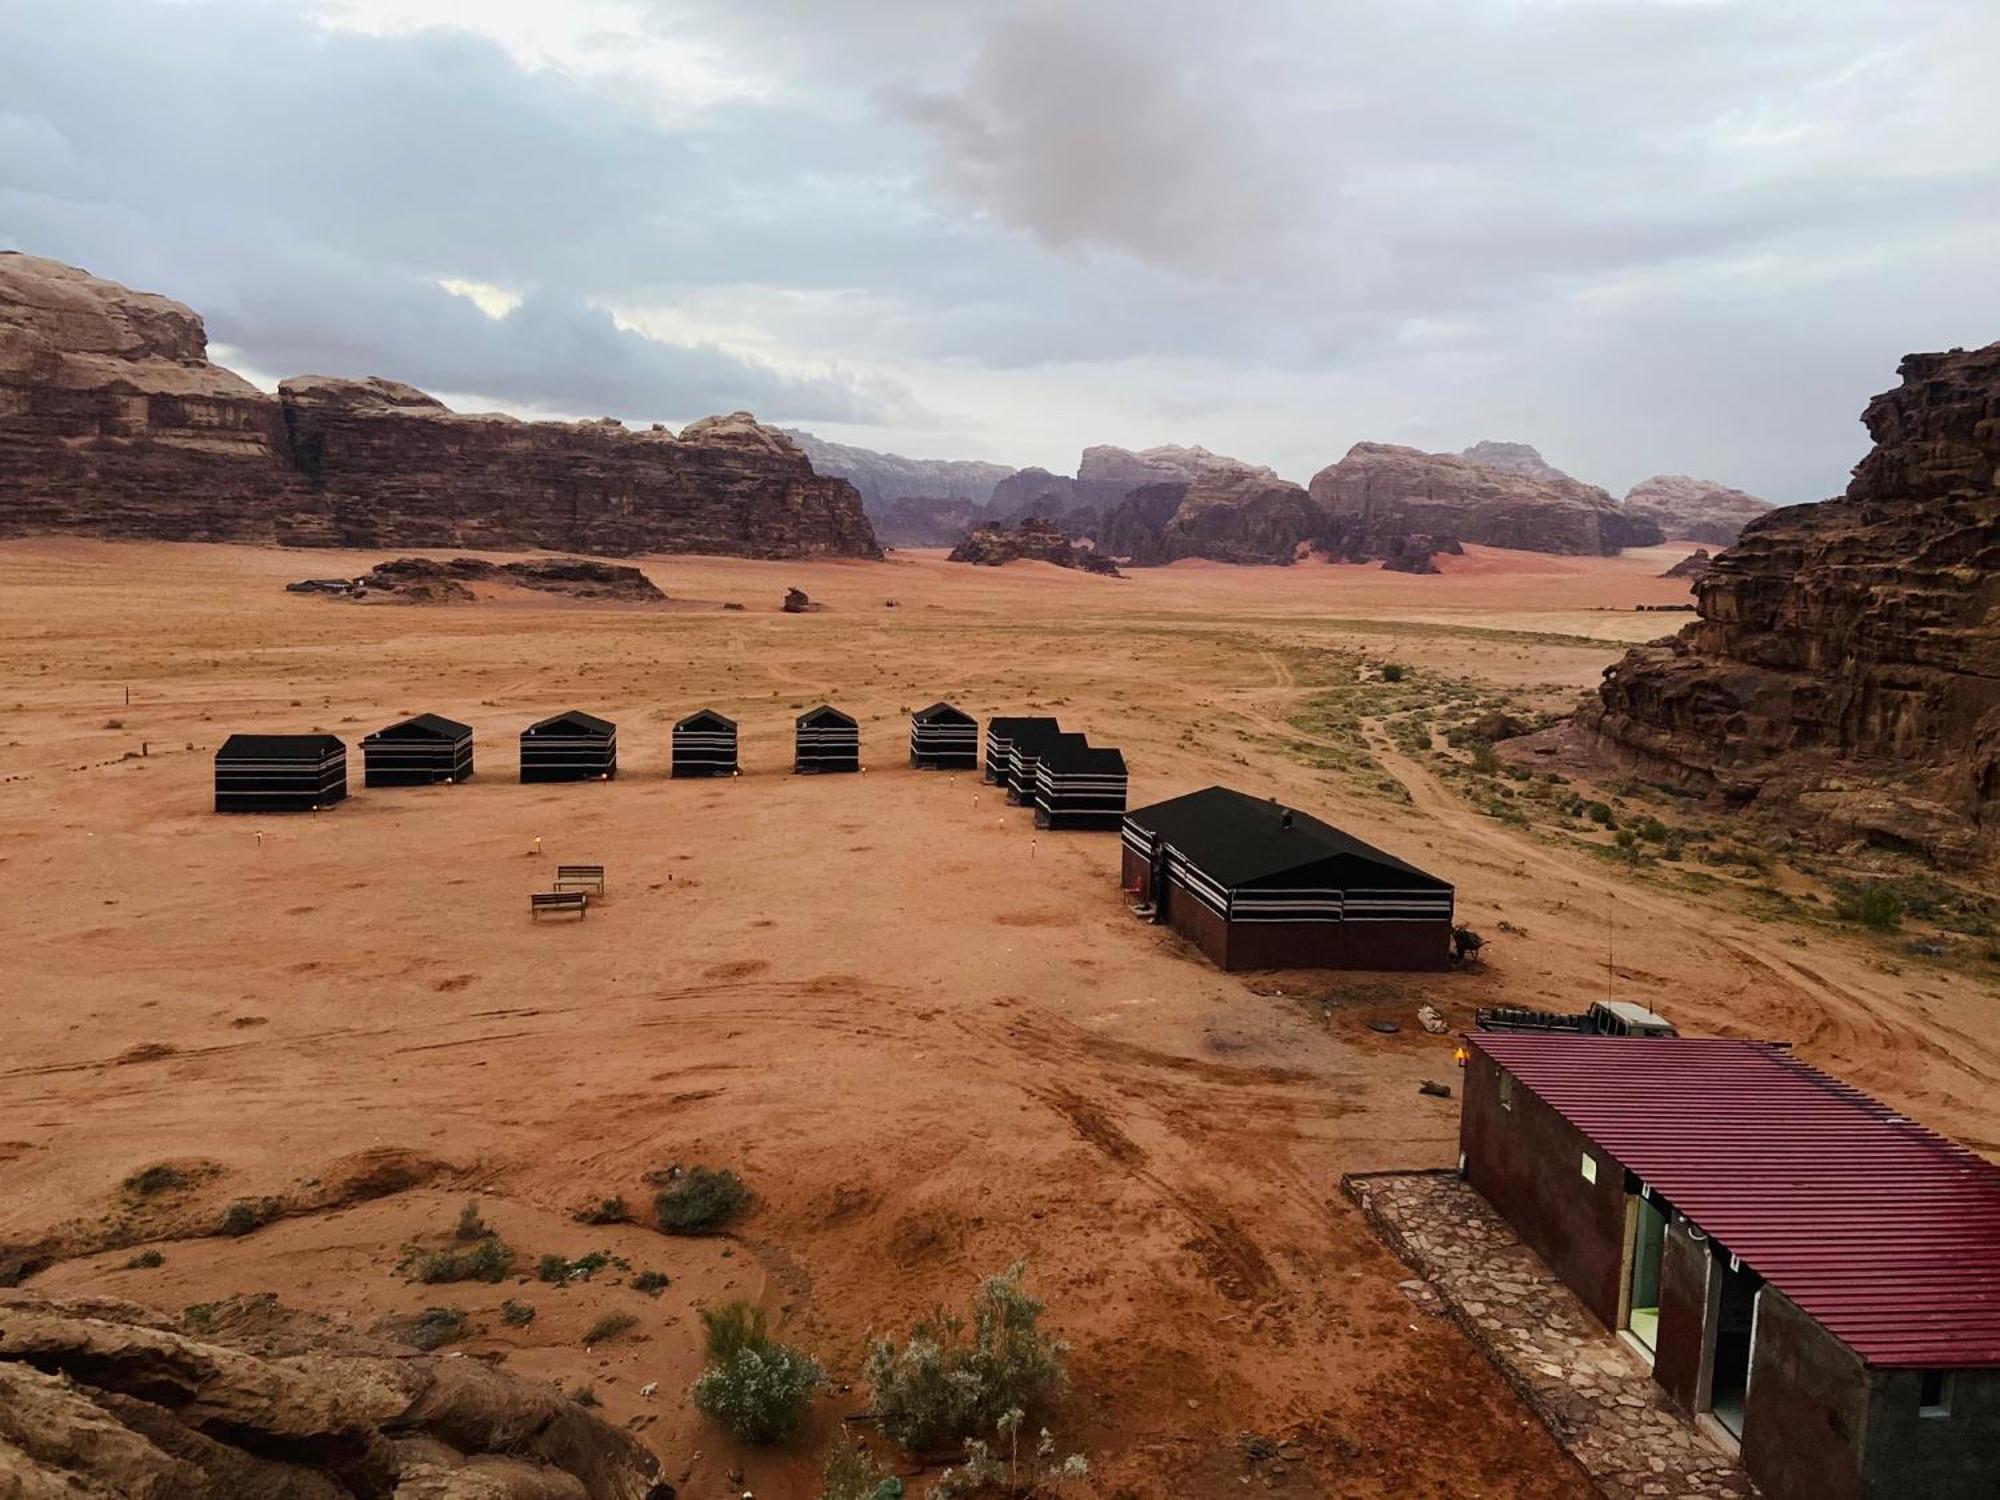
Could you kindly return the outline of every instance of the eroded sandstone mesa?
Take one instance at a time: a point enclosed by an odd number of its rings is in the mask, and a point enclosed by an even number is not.
[[[1029,517],[1012,527],[990,524],[976,527],[949,555],[948,561],[994,566],[1025,560],[1047,562],[1063,568],[1079,569],[1108,576],[1121,576],[1113,563],[1097,554],[1091,547],[1073,544],[1059,525],[1045,518]]]
[[[472,1359],[422,1355],[253,1298],[213,1307],[211,1331],[194,1336],[151,1309],[105,1297],[59,1301],[24,1292],[0,1292],[0,1494],[136,1500],[427,1496],[490,1500],[669,1500],[674,1488],[659,1478],[657,1460],[634,1439],[546,1384],[514,1377]]]
[[[1388,556],[1403,538],[1419,535],[1497,547],[1569,555],[1614,555],[1624,547],[1654,545],[1662,539],[1656,526],[1628,518],[1605,491],[1549,469],[1553,479],[1528,470],[1524,460],[1504,469],[1459,455],[1429,453],[1410,447],[1365,442],[1355,444],[1343,459],[1316,474],[1308,487],[1338,536],[1338,553],[1356,559]]]
[[[1740,490],[1709,481],[1678,475],[1657,475],[1640,482],[1627,493],[1622,507],[1629,518],[1656,526],[1665,537],[1727,547],[1736,541],[1745,525],[1770,511],[1770,503]]]
[[[1750,523],[1696,584],[1700,619],[1670,641],[1634,650],[1608,671],[1598,701],[1581,715],[1582,723],[1665,783],[1792,816],[1810,833],[1842,840],[1860,837],[1922,851],[1943,864],[1991,866],[2000,852],[2000,343],[1979,350],[1910,355],[1900,365],[1901,386],[1872,400],[1862,417],[1875,443],[1841,499],[1773,511]]]
[[[284,382],[274,399],[207,359],[202,320],[185,306],[40,258],[0,252],[0,535],[55,530],[112,536],[336,546],[527,547],[605,554],[695,551],[754,557],[879,556],[858,496],[845,480],[818,475],[792,440],[741,412],[691,423],[677,435],[662,426],[634,433],[611,419],[567,424],[455,413],[414,387],[391,380],[306,376]]]

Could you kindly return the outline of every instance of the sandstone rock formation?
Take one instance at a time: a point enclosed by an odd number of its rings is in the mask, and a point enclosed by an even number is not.
[[[791,440],[742,413],[693,423],[677,436],[662,427],[632,434],[611,420],[573,424],[456,414],[415,388],[397,382],[306,377],[285,382],[275,399],[207,360],[202,320],[184,306],[36,257],[0,252],[0,535],[60,530],[110,536],[324,545],[534,547],[605,554],[701,551],[760,557],[878,554],[858,497],[846,481],[818,476]]]
[[[1525,443],[1484,440],[1463,449],[1460,456],[1476,463],[1552,483],[1570,480],[1571,476],[1549,464],[1534,446]]]
[[[283,1309],[271,1297],[244,1299],[211,1310],[212,1330],[195,1336],[151,1309],[107,1298],[58,1301],[19,1291],[0,1293],[0,1495],[88,1500],[337,1500],[394,1496],[460,1500],[670,1500],[674,1489],[659,1478],[657,1460],[635,1440],[545,1384],[515,1378],[474,1360],[416,1355]]]
[[[1076,547],[1057,524],[1045,518],[1030,517],[1013,527],[980,525],[950,553],[949,561],[995,566],[1022,560],[1044,561],[1063,568],[1078,568],[1111,576],[1119,576],[1116,566],[1089,547]]]
[[[1194,556],[1235,563],[1290,564],[1322,530],[1323,515],[1302,487],[1253,466],[1210,467],[1189,484],[1145,486],[1105,517],[1098,543],[1106,553],[1146,566]]]
[[[1772,511],[1752,522],[1696,585],[1700,619],[1667,643],[1636,649],[1608,671],[1598,701],[1580,716],[1584,727],[1636,759],[1644,773],[1673,786],[1792,816],[1811,834],[1841,839],[1860,837],[1917,850],[1944,864],[1991,866],[2000,854],[2000,343],[1979,350],[1907,356],[1900,386],[1872,400],[1862,417],[1876,443],[1841,499]]]
[[[598,602],[651,604],[666,602],[667,597],[640,568],[572,558],[541,559],[502,564],[471,558],[443,560],[409,557],[380,563],[368,573],[334,586],[333,581],[314,579],[286,586],[292,592],[333,595],[347,599],[404,603],[470,603],[477,598],[471,583],[497,584]]]
[[[992,497],[995,486],[1017,471],[1007,466],[983,461],[918,459],[832,442],[795,429],[781,429],[805,454],[818,474],[844,479],[853,485],[884,541],[895,541],[882,529],[881,518],[892,513],[896,501],[960,502],[968,507],[984,506]]]
[[[1551,480],[1479,463],[1458,455],[1431,454],[1412,448],[1367,442],[1355,444],[1341,461],[1320,471],[1311,481],[1310,494],[1326,513],[1341,555],[1357,558],[1386,556],[1404,538],[1418,534],[1497,547],[1571,555],[1613,555],[1626,546],[1654,545],[1661,539],[1656,527],[1626,518],[1606,492],[1564,476]]]
[[[1713,557],[1705,547],[1696,550],[1659,575],[1666,578],[1686,578],[1698,580],[1708,572],[1713,563]]]
[[[1744,492],[1709,481],[1674,475],[1656,475],[1635,485],[1626,495],[1622,508],[1630,518],[1656,526],[1665,537],[1727,547],[1735,542],[1745,525],[1770,511],[1770,503]]]

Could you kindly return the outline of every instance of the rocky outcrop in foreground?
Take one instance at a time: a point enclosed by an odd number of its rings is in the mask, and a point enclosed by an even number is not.
[[[978,526],[949,554],[949,561],[997,567],[1013,561],[1031,560],[1113,576],[1119,576],[1116,566],[1087,546],[1079,547],[1071,542],[1060,527],[1045,518],[1029,518],[1012,528],[996,525]]]
[[[429,604],[474,602],[478,597],[470,584],[496,584],[596,602],[653,604],[667,602],[667,596],[637,567],[570,558],[545,559],[499,564],[472,558],[441,560],[414,557],[391,560],[352,580],[305,580],[286,587],[292,592],[338,596],[354,600]]]
[[[1664,537],[1726,547],[1738,540],[1744,526],[1770,511],[1770,503],[1741,491],[1709,481],[1682,476],[1656,475],[1639,483],[1626,496],[1622,506],[1628,518],[1657,527]]]
[[[1579,717],[1583,725],[1665,784],[1790,816],[1814,836],[1867,839],[1923,852],[1942,864],[1991,866],[2000,854],[2000,343],[1978,350],[1908,356],[1899,387],[1873,399],[1862,417],[1876,443],[1841,499],[1773,511],[1750,523],[1696,585],[1700,618],[1671,641],[1634,650],[1608,671],[1598,701]]]
[[[1625,547],[1657,544],[1662,538],[1656,526],[1628,519],[1605,491],[1559,474],[1553,480],[1513,468],[1497,468],[1458,455],[1426,453],[1414,448],[1365,442],[1354,445],[1343,459],[1314,475],[1309,492],[1326,513],[1337,554],[1354,560],[1385,556],[1412,536],[1443,538],[1495,547],[1568,555],[1614,555]]]
[[[151,1309],[105,1297],[55,1302],[27,1292],[0,1292],[0,1495],[87,1500],[350,1500],[354,1497],[432,1497],[436,1500],[671,1500],[673,1488],[659,1479],[657,1460],[631,1437],[543,1383],[519,1379],[472,1359],[419,1355],[281,1308],[268,1296],[213,1307],[208,1331],[196,1335]]]
[[[792,441],[743,412],[693,423],[677,435],[662,427],[631,433],[616,422],[526,422],[500,415],[459,415],[413,387],[389,380],[306,377],[285,381],[275,399],[206,359],[205,328],[190,308],[45,259],[0,252],[0,535],[55,531],[122,537],[335,546],[530,547],[613,555],[693,551],[757,557],[874,556],[879,551],[855,491],[843,480],[819,476]]]

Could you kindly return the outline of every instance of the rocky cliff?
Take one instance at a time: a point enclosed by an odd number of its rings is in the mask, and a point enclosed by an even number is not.
[[[1622,505],[1627,517],[1656,526],[1666,537],[1725,547],[1734,544],[1745,525],[1771,510],[1770,503],[1742,491],[1712,482],[1679,475],[1656,475],[1633,486]]]
[[[1525,443],[1485,440],[1461,450],[1460,456],[1472,462],[1552,483],[1571,480],[1571,476],[1549,464],[1534,446]]]
[[[1343,556],[1384,557],[1414,535],[1523,550],[1570,555],[1614,555],[1625,546],[1653,545],[1662,539],[1656,527],[1626,517],[1605,490],[1562,476],[1551,479],[1473,461],[1460,455],[1432,454],[1412,448],[1366,442],[1356,444],[1341,461],[1320,471],[1311,481],[1310,494],[1326,513]]]
[[[1012,527],[989,524],[974,527],[969,536],[950,553],[948,561],[994,566],[1022,560],[1044,561],[1059,566],[1118,576],[1117,568],[1088,547],[1075,546],[1058,525],[1044,518],[1028,518]]]
[[[889,512],[895,501],[908,499],[963,502],[970,506],[983,506],[991,499],[996,485],[1017,471],[1007,466],[982,461],[915,459],[829,441],[796,429],[781,429],[805,453],[816,473],[846,480],[854,486],[872,520]]]
[[[843,480],[818,476],[794,443],[744,413],[636,434],[607,421],[572,424],[456,414],[415,388],[392,381],[306,377],[285,382],[275,399],[208,360],[202,321],[185,306],[34,257],[0,252],[0,535],[62,530],[114,536],[326,545],[516,547],[609,553],[706,551],[748,556],[877,555],[875,540],[853,489]]]
[[[659,1478],[657,1460],[635,1440],[543,1382],[524,1380],[470,1359],[419,1354],[282,1308],[269,1296],[209,1306],[200,1335],[141,1305],[104,1298],[55,1301],[27,1292],[0,1292],[0,1495],[110,1500],[323,1500],[388,1495],[468,1500],[672,1500],[674,1487]]]
[[[1099,547],[1107,553],[1143,566],[1196,557],[1244,564],[1290,564],[1323,531],[1323,514],[1302,487],[1251,465],[1211,467],[1190,482],[1148,485],[1132,493],[1107,515],[1099,531]]]
[[[1870,402],[1862,418],[1875,442],[1841,499],[1773,511],[1751,522],[1697,583],[1699,620],[1669,642],[1633,650],[1606,674],[1599,701],[1581,716],[1583,724],[1664,783],[1791,816],[1816,836],[1868,838],[1923,851],[1943,864],[1991,866],[2000,855],[2000,343],[1980,350],[1908,356],[1901,365],[1902,384]]]

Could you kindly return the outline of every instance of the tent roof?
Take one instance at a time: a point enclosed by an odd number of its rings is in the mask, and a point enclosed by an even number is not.
[[[572,709],[534,723],[524,732],[530,734],[562,727],[571,727],[602,736],[610,736],[616,732],[616,724],[582,711]]]
[[[694,728],[707,724],[734,730],[737,726],[734,721],[714,710],[703,708],[692,713],[678,721],[674,727],[677,729]]]
[[[1211,877],[1225,886],[1242,885],[1329,860],[1364,863],[1397,874],[1399,886],[1415,884],[1449,890],[1447,883],[1310,815],[1224,787],[1214,786],[1128,812],[1127,821],[1169,840]]]
[[[856,721],[850,716],[830,705],[823,704],[798,716],[796,722],[800,727],[812,723],[831,723],[847,727],[856,727]]]
[[[263,759],[281,758],[319,759],[336,751],[345,751],[345,745],[337,736],[320,733],[298,734],[239,734],[230,735],[216,752],[216,759],[240,757]]]
[[[1042,751],[1041,760],[1055,771],[1107,774],[1124,772],[1126,768],[1121,751],[1114,747],[1093,747],[1088,744],[1086,736],[1064,734]]]
[[[1048,716],[1004,716],[989,719],[987,725],[989,733],[1005,738],[1011,738],[1021,733],[1035,730],[1039,726],[1046,726],[1050,729],[1059,729],[1058,719]]]
[[[471,726],[433,713],[424,713],[392,724],[364,738],[363,743],[389,737],[402,737],[407,734],[413,737],[429,736],[455,740],[472,734]]]
[[[918,711],[912,715],[913,719],[926,722],[953,722],[971,724],[976,723],[975,719],[950,703],[938,702]]]

